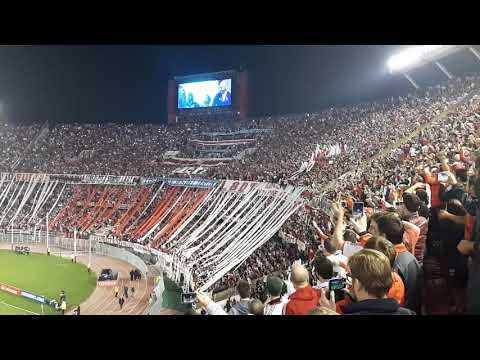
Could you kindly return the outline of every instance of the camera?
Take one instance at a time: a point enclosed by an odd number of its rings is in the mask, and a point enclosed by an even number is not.
[[[196,298],[196,294],[194,292],[191,292],[187,293],[182,293],[181,296],[181,303],[184,304],[191,304],[195,303]]]

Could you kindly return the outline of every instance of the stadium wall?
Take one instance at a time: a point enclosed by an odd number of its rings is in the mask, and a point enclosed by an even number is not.
[[[98,255],[108,256],[122,260],[130,264],[138,269],[145,275],[148,273],[148,268],[144,261],[141,258],[126,250],[105,244],[101,243],[96,243],[95,248],[95,253]]]

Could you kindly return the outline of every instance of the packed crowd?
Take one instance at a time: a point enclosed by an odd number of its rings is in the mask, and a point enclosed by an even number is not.
[[[202,292],[197,292],[197,304],[202,307],[204,314],[221,315],[289,315],[366,314],[401,315],[430,314],[480,314],[480,274],[478,263],[480,258],[479,225],[480,207],[478,200],[480,193],[480,141],[472,150],[476,151],[471,160],[465,158],[450,165],[445,153],[438,153],[441,171],[436,173],[427,167],[417,167],[423,181],[398,191],[393,188],[376,203],[355,199],[353,206],[347,201],[343,202],[340,197],[331,203],[333,231],[325,235],[320,229],[316,241],[318,245],[314,257],[297,260],[290,266],[287,280],[283,276],[263,276],[264,287],[258,281],[252,287],[250,277],[237,283],[238,302],[229,299],[224,309]],[[356,212],[356,204],[361,204],[361,212]],[[347,227],[354,236],[346,236]]]
[[[251,281],[263,278],[265,274],[270,274],[278,272],[286,272],[291,264],[302,256],[302,252],[298,250],[297,245],[285,243],[276,235],[264,245],[256,251],[240,266],[235,270],[231,272],[215,284],[214,292],[220,292],[236,286],[241,279],[246,279]]]
[[[254,119],[249,123],[232,127],[204,124],[179,124],[174,126],[62,125],[50,127],[48,136],[38,138],[40,127],[11,128],[5,125],[0,130],[3,157],[0,165],[4,171],[60,173],[84,173],[122,175],[169,175],[173,167],[163,164],[162,155],[165,151],[177,150],[188,154],[191,149],[188,140],[205,131],[226,131],[237,128],[274,128],[271,133],[256,135],[255,150],[240,159],[221,166],[208,168],[208,176],[213,178],[276,182],[310,186],[314,193],[329,184],[335,185],[322,196],[322,208],[317,208],[314,201],[284,225],[285,232],[303,242],[304,251],[276,237],[264,245],[245,263],[218,282],[218,289],[245,284],[241,279],[263,279],[268,286],[267,274],[291,270],[292,288],[299,289],[317,286],[320,280],[331,280],[316,272],[320,267],[328,267],[322,257],[340,256],[347,243],[349,258],[341,260],[345,277],[350,300],[362,298],[361,293],[382,299],[390,293],[393,285],[383,278],[381,291],[370,288],[367,270],[391,273],[397,302],[415,313],[455,312],[478,312],[478,300],[473,288],[466,293],[467,281],[479,281],[467,268],[469,256],[478,252],[472,246],[478,242],[478,225],[472,218],[478,206],[474,199],[479,165],[474,154],[479,148],[480,106],[473,96],[479,92],[480,76],[476,74],[451,81],[402,98],[388,100],[382,103],[363,104],[316,113]],[[342,151],[334,156],[315,159],[315,166],[295,178],[290,177],[314,152],[317,144],[324,146],[340,144]],[[316,291],[315,307],[322,301],[325,307],[332,306],[332,295]],[[360,218],[354,218],[353,210],[356,203],[361,203],[365,210]],[[437,298],[442,290],[446,303],[443,308],[428,299]],[[200,304],[207,308],[211,305],[205,295],[198,293]],[[292,265],[297,258],[302,258],[305,265]],[[341,261],[330,260],[334,268]],[[295,292],[290,292],[289,298],[295,298]],[[359,251],[352,255],[350,247]],[[357,250],[361,246],[371,250]],[[337,303],[336,312],[342,312]]]
[[[172,165],[164,165],[163,154],[167,151],[180,151],[184,157],[199,155],[188,142],[204,132],[214,131],[218,132],[249,128],[272,128],[273,132],[255,135],[255,150],[240,159],[221,166],[209,168],[207,176],[218,179],[233,179],[274,182],[286,182],[304,161],[308,160],[318,144],[325,146],[340,144],[343,152],[334,159],[319,160],[314,168],[293,181],[297,185],[311,185],[320,186],[327,181],[335,179],[356,166],[362,161],[375,155],[400,136],[407,134],[445,109],[463,95],[478,88],[478,74],[451,81],[419,93],[378,103],[362,104],[315,113],[257,118],[245,123],[180,123],[168,126],[103,124],[97,125],[64,124],[50,126],[48,135],[36,140],[41,131],[40,126],[20,127],[2,126],[0,133],[2,141],[2,170],[7,171],[14,169],[19,172],[127,175],[169,175],[173,169]]]
[[[265,300],[259,294],[255,302],[241,292],[241,285],[246,286],[244,281],[238,282],[237,289],[247,314],[272,314],[271,303],[278,304],[277,314],[337,313],[436,314],[480,314],[478,223],[480,184],[478,178],[480,166],[480,140],[477,136],[480,125],[480,103],[476,96],[466,96],[455,109],[437,122],[433,122],[383,155],[373,159],[363,166],[346,167],[350,171],[335,183],[335,189],[326,193],[322,199],[323,209],[310,207],[305,210],[313,221],[309,223],[291,219],[291,233],[301,238],[307,245],[303,256],[308,258],[306,266],[294,265],[289,269],[302,273],[303,285],[293,280],[294,291],[289,293],[285,290],[288,282],[274,277],[264,278],[269,298]],[[202,293],[198,293],[198,302],[208,313],[221,314],[226,313]],[[342,292],[321,290],[339,284],[340,279],[344,279]],[[385,273],[391,273],[389,281],[386,275],[382,281],[377,272],[381,262]],[[363,209],[360,217],[356,217],[354,209],[359,203]],[[473,83],[469,95],[474,95],[477,85]],[[398,135],[390,141],[395,143],[403,137]],[[302,311],[292,310],[299,305]],[[363,270],[357,267],[363,261]],[[231,315],[239,312],[230,309]],[[317,235],[311,236],[313,228]]]
[[[362,161],[362,146],[349,154],[343,154],[326,167],[316,166],[310,173],[303,177],[311,181],[319,181],[315,176],[320,176],[324,184],[333,178],[336,191],[329,191],[323,199],[335,200],[341,192],[345,200],[352,206],[354,200],[367,202],[374,208],[379,208],[374,196],[384,197],[389,185],[391,189],[405,190],[415,179],[422,180],[418,175],[412,176],[417,165],[426,163],[433,156],[433,152],[446,148],[440,144],[455,146],[449,153],[452,159],[460,156],[457,146],[461,139],[465,140],[467,146],[474,146],[472,138],[475,130],[475,116],[468,101],[450,114],[447,120],[436,124],[430,121],[467,94],[474,95],[479,87],[478,77],[469,77],[452,82],[449,86],[438,86],[425,92],[426,103],[432,105],[421,112],[414,112],[412,116],[398,119],[393,122],[377,121],[378,136],[373,136],[371,131],[363,133],[363,141],[355,141],[364,145],[381,143],[382,133],[387,133],[392,129],[398,132],[374,152],[364,153],[365,159],[378,154],[386,147],[394,144],[422,125],[429,127],[408,142],[396,148],[384,158],[371,161],[365,169],[359,167]],[[312,206],[293,215],[282,227],[285,231],[304,244],[304,254],[311,259],[318,246],[318,236],[314,235],[319,232],[322,236],[333,233],[332,221],[325,211]],[[422,121],[415,122],[413,127],[404,126],[402,119],[418,119]],[[347,229],[345,235],[349,239],[355,239],[355,235],[351,229]],[[349,132],[348,127],[342,130],[353,136],[357,133],[357,128],[349,127],[355,130]],[[289,258],[284,252],[278,255],[278,259]],[[428,158],[423,159],[423,152],[429,151]],[[392,190],[389,194],[391,202],[395,192]],[[431,101],[432,97],[439,99],[437,103]],[[416,154],[415,162],[410,154]],[[265,267],[263,274],[270,273]],[[392,126],[393,123],[402,126]],[[399,161],[406,160],[406,164]],[[226,280],[224,279],[220,288]]]

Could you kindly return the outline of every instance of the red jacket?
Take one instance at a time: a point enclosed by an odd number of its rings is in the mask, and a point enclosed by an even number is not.
[[[313,309],[318,306],[320,297],[320,292],[314,289],[310,286],[296,290],[293,294],[289,296],[289,301],[286,307],[286,315],[306,315]]]

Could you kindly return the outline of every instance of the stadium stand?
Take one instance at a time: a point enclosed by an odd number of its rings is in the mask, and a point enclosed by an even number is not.
[[[81,236],[97,235],[142,244],[174,256],[176,267],[172,275],[177,281],[197,290],[200,303],[208,313],[222,313],[203,291],[232,293],[241,280],[247,280],[253,288],[251,297],[269,303],[268,276],[277,274],[287,286],[282,296],[286,304],[302,294],[319,294],[324,306],[343,313],[478,313],[479,275],[468,270],[468,259],[478,254],[478,223],[473,218],[479,210],[473,197],[478,195],[480,104],[480,74],[472,74],[400,98],[313,113],[264,117],[227,127],[205,124],[181,124],[172,126],[96,125],[59,125],[48,128],[49,136],[38,138],[41,127],[1,127],[3,173],[0,184],[0,226],[1,230],[45,231],[45,218],[49,213],[51,233],[71,234],[75,228]],[[312,265],[320,256],[331,257],[332,251],[347,256],[351,275],[345,280],[351,292],[337,305],[325,289],[325,283],[315,278]],[[70,184],[42,174],[78,174],[161,177],[152,185]],[[395,245],[396,257],[393,267],[385,256],[372,250],[360,250],[369,238],[382,236]],[[223,181],[209,189],[168,185],[164,178],[172,175],[195,179],[197,168],[199,177]],[[405,309],[388,297],[392,271],[398,273],[405,286]],[[373,267],[372,273],[383,285],[379,291],[364,273]],[[364,212],[357,218],[353,213],[355,202],[364,203]],[[351,296],[358,303],[372,299],[372,308],[353,306]],[[437,307],[439,290],[444,306]],[[37,174],[22,179],[21,173]],[[467,289],[467,281],[477,285]],[[15,168],[16,176],[9,176]]]

